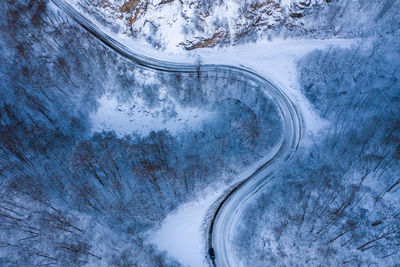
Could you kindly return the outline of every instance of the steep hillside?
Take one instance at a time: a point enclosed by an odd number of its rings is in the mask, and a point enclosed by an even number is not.
[[[400,3],[392,0],[379,1],[325,0],[224,0],[214,1],[192,0],[68,0],[82,10],[116,31],[137,39],[143,39],[150,43],[157,49],[178,50],[182,48],[188,50],[206,47],[216,47],[232,45],[264,39],[293,37],[310,38],[326,38],[335,37],[344,38],[367,37],[398,31],[398,19],[395,12]]]

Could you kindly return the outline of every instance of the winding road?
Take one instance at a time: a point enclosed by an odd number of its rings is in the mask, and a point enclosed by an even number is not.
[[[233,242],[234,233],[239,223],[244,210],[249,201],[259,193],[261,188],[273,180],[276,175],[275,170],[285,161],[289,160],[297,149],[301,136],[301,118],[295,106],[285,92],[257,73],[244,67],[236,66],[212,64],[204,64],[200,65],[165,61],[138,53],[132,50],[111,37],[88,19],[82,15],[74,8],[63,0],[52,0],[59,8],[94,36],[107,46],[126,58],[141,66],[155,70],[166,72],[187,73],[211,72],[226,71],[228,70],[234,74],[235,72],[259,84],[273,100],[281,114],[282,121],[283,137],[276,152],[250,175],[234,186],[220,199],[213,216],[210,222],[207,240],[207,246],[214,248],[216,257],[215,260],[209,260],[210,265],[215,266],[241,266],[241,262],[234,253]]]

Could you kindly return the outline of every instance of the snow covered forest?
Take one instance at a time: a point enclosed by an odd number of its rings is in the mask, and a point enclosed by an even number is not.
[[[144,242],[144,233],[154,227],[171,211],[217,178],[229,180],[251,162],[258,159],[280,139],[280,120],[275,106],[264,92],[249,80],[229,72],[215,73],[199,72],[195,75],[157,72],[134,65],[105,47],[46,1],[8,1],[1,3],[1,105],[0,174],[1,178],[0,221],[0,266],[39,266],[44,265],[67,266],[142,266],[179,265]],[[152,111],[151,117],[160,117],[160,122],[174,120],[171,131],[164,129],[146,132],[132,124],[129,134],[119,135],[114,130],[94,131],[91,122],[101,107],[101,97],[118,99],[119,105],[129,105],[130,112]],[[179,113],[189,108],[209,111],[196,128],[179,127]]]
[[[205,71],[199,59],[197,73],[154,70],[130,61],[102,43],[49,0],[5,0],[0,2],[0,266],[183,266],[180,262],[148,241],[148,234],[158,229],[166,217],[211,185],[223,185],[227,188],[250,166],[264,157],[282,142],[284,129],[282,112],[270,94],[255,81],[235,70]],[[312,109],[326,124],[317,132],[303,130],[298,150],[273,173],[274,178],[246,208],[235,234],[233,245],[244,266],[397,266],[400,262],[400,75],[400,1],[346,0],[245,0],[142,0],[70,0],[80,11],[116,33],[147,42],[156,49],[171,52],[190,53],[207,48],[218,49],[266,40],[298,38],[307,39],[350,38],[356,40],[351,48],[332,47],[314,51],[296,61],[297,77],[291,77]]]
[[[248,208],[236,241],[238,251],[247,266],[397,266],[400,261],[400,190],[400,38],[398,34],[392,34],[362,42],[350,49],[341,49],[333,48],[328,51],[314,51],[298,63],[302,91],[323,118],[329,122],[329,126],[303,144],[294,161],[288,166],[283,166],[278,176],[280,182],[271,187]]]

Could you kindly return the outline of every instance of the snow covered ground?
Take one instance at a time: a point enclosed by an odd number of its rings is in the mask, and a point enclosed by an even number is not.
[[[130,99],[129,103],[123,103],[118,101],[117,97],[104,95],[98,100],[99,106],[97,111],[91,114],[92,132],[113,131],[120,137],[134,133],[141,135],[147,135],[152,131],[167,129],[173,135],[186,130],[195,130],[200,129],[203,122],[208,119],[212,119],[215,114],[207,110],[193,107],[183,107],[176,103],[171,103],[155,108],[150,108],[146,106],[141,98]],[[169,99],[169,102],[173,101]]]
[[[198,266],[208,266],[203,253],[205,250],[205,243],[203,237],[203,221],[208,209],[211,205],[221,193],[221,190],[218,190],[214,188],[208,188],[199,194],[199,197],[195,200],[184,204],[177,210],[166,218],[163,223],[161,228],[156,232],[151,234],[149,241],[157,245],[158,249],[167,252],[169,256],[174,258],[185,266],[197,267]]]

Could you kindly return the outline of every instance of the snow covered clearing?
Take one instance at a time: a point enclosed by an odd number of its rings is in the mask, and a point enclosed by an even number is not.
[[[165,105],[155,108],[150,108],[146,106],[141,98],[131,100],[129,104],[118,101],[117,97],[104,95],[99,100],[99,107],[97,111],[91,114],[92,132],[113,131],[120,137],[134,133],[145,136],[154,131],[166,129],[173,135],[188,130],[197,130],[201,128],[202,122],[213,117],[213,112],[193,107],[181,107],[177,102],[170,105]]]
[[[206,251],[204,247],[205,243],[203,238],[202,223],[209,207],[221,193],[221,190],[219,191],[214,188],[209,188],[199,194],[199,198],[191,202],[187,203],[178,208],[175,212],[167,216],[163,223],[161,228],[156,232],[151,234],[149,241],[157,245],[158,249],[168,252],[168,255],[174,258],[185,266],[197,267],[198,266],[207,266],[207,262],[205,260],[205,255],[201,252]]]

